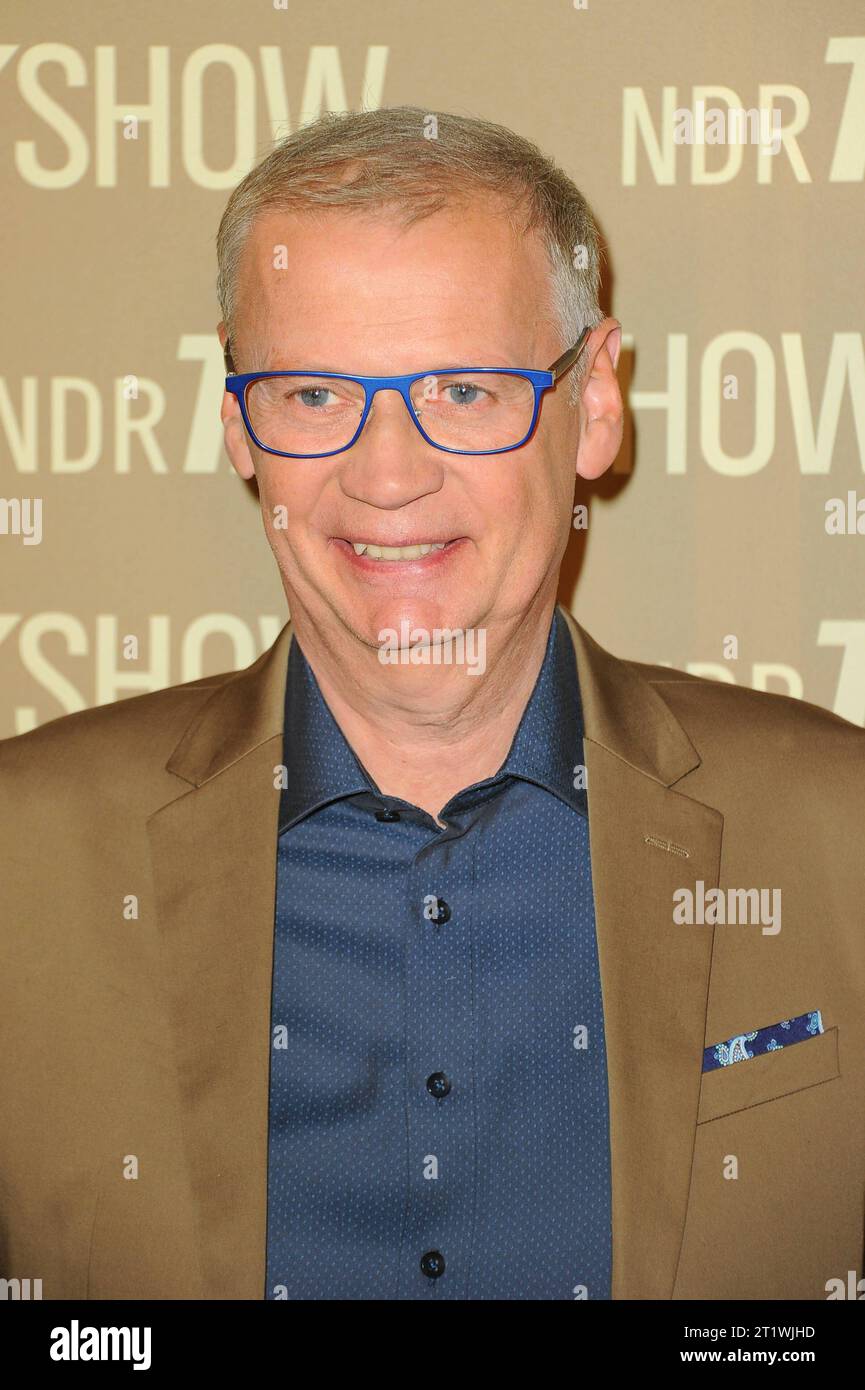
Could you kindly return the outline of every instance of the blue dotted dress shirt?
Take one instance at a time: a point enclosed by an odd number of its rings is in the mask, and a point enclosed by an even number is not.
[[[564,619],[555,611],[543,664],[505,762],[496,774],[452,796],[440,813],[445,829],[423,810],[379,791],[340,732],[296,639],[290,645],[285,697],[285,786],[280,803],[271,1030],[266,1298],[322,1300],[609,1299],[611,1273],[611,1205],[607,1073],[582,758],[582,719],[574,651]]]

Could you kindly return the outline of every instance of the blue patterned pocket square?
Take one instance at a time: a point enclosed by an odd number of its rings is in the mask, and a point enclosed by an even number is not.
[[[752,1058],[760,1054],[777,1050],[789,1045],[804,1041],[824,1031],[820,1010],[816,1010],[749,1033],[742,1034],[704,1049],[704,1072]]]

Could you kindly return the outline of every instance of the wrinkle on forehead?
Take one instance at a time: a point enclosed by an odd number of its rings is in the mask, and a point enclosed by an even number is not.
[[[538,343],[557,356],[557,327],[550,297],[550,265],[543,242],[534,234],[520,238],[505,217],[486,204],[435,214],[408,227],[383,214],[340,209],[264,214],[253,226],[241,263],[239,305],[244,320],[245,370],[302,368],[385,374],[471,362],[475,365],[548,366],[539,360]],[[274,266],[279,247],[284,247],[283,260]]]

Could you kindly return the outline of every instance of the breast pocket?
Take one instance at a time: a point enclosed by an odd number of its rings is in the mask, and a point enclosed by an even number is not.
[[[697,1124],[703,1124],[736,1111],[768,1102],[840,1076],[839,1057],[839,1028],[833,1027],[807,1040],[705,1072],[702,1076]]]

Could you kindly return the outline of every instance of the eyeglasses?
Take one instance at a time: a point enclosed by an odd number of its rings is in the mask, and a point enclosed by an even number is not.
[[[476,367],[452,368],[403,375],[369,376],[302,371],[236,373],[228,339],[225,344],[226,390],[236,395],[247,431],[258,448],[280,456],[299,458],[327,457],[348,450],[360,436],[378,390],[397,390],[422,438],[435,447],[456,454],[494,454],[519,449],[535,429],[543,394],[554,386],[576,362],[591,331],[587,325],[574,345],[545,370]]]

